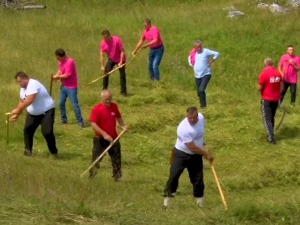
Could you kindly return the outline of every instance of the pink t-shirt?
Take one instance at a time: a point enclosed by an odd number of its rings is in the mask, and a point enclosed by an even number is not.
[[[58,61],[58,63],[60,71],[61,74],[68,75],[68,77],[64,79],[61,79],[62,85],[68,88],[73,89],[78,87],[77,79],[77,75],[75,63],[73,59],[69,57],[67,57],[66,60],[62,61]]]
[[[300,67],[300,58],[297,56],[292,56],[288,54],[286,54],[281,57],[279,65],[282,69],[284,74],[284,81],[295,84],[298,80],[298,76],[297,71],[294,67],[293,65],[292,65],[287,61],[292,60],[293,60],[298,67]]]
[[[163,45],[163,41],[161,37],[160,32],[158,28],[154,26],[151,26],[149,30],[147,30],[145,29],[143,33],[142,39],[147,41],[150,42],[157,38],[158,40],[159,41],[155,44],[149,47],[151,48],[155,48]]]
[[[195,58],[196,52],[197,52],[195,48],[193,48],[190,52],[190,60],[192,65],[194,66],[195,62]]]
[[[107,53],[108,57],[114,62],[117,63],[119,63],[121,58],[121,52],[124,51],[124,47],[121,39],[117,36],[111,36],[112,39],[110,41],[102,40],[100,44],[100,51],[103,52]],[[125,63],[126,61],[126,57],[125,55],[123,62],[121,63]]]

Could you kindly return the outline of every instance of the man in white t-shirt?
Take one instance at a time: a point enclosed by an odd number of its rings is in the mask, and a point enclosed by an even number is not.
[[[34,134],[39,125],[41,125],[41,130],[44,137],[47,143],[49,150],[51,154],[56,156],[58,151],[56,147],[56,142],[55,137],[53,132],[53,128],[55,113],[55,104],[52,98],[46,89],[39,81],[29,78],[27,74],[23,72],[18,72],[15,77],[15,78],[21,87],[20,94],[20,100],[18,105],[11,113],[11,121],[16,121],[21,113],[26,107],[27,113],[24,130],[24,134],[25,150],[24,155],[28,156],[32,155],[33,140]]]
[[[168,207],[170,203],[171,198],[175,196],[176,191],[178,187],[178,182],[181,175],[185,168],[187,168],[189,174],[190,180],[193,186],[193,195],[196,199],[197,204],[201,207],[203,207],[204,186],[203,175],[203,166],[202,155],[211,162],[214,160],[213,156],[205,149],[204,144],[204,118],[202,114],[198,112],[197,107],[189,107],[187,110],[187,115],[185,119],[181,121],[177,129],[177,140],[174,148],[173,157],[174,157],[171,163],[169,179],[168,179],[164,193],[165,197],[164,202],[164,208]]]

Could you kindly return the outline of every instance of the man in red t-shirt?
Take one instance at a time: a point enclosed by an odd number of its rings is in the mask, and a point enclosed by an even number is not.
[[[90,117],[91,126],[95,132],[95,136],[93,140],[93,145],[92,160],[95,161],[103,152],[118,135],[116,128],[117,122],[121,127],[122,129],[126,130],[127,128],[122,118],[118,108],[117,104],[112,102],[112,93],[108,89],[101,91],[101,96],[102,102],[93,107]],[[121,148],[120,143],[121,142],[117,141],[108,152],[110,156],[113,168],[113,176],[116,182],[120,179],[122,175],[121,168]],[[90,170],[90,177],[94,177],[96,174],[96,170],[100,168],[99,162],[94,168]]]
[[[268,134],[268,140],[270,144],[275,144],[274,132],[275,116],[278,105],[280,98],[280,94],[283,88],[283,85],[281,73],[274,67],[274,61],[269,58],[264,59],[265,68],[259,76],[259,80],[257,89],[261,92],[261,98],[262,98],[261,102],[262,112],[264,124]]]

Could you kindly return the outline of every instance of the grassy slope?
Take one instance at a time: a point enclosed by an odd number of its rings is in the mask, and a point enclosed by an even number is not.
[[[136,44],[142,28],[141,21],[146,16],[150,17],[161,29],[166,45],[166,52],[162,66],[162,82],[152,84],[147,78],[147,53],[143,52],[127,69],[129,97],[125,99],[119,96],[119,84],[118,73],[112,76],[111,85],[124,116],[131,129],[122,139],[124,180],[116,185],[111,178],[111,167],[107,156],[104,160],[102,170],[92,182],[79,178],[79,174],[88,166],[90,159],[92,132],[90,128],[79,129],[75,123],[73,113],[69,112],[73,124],[66,126],[56,125],[56,136],[61,155],[59,160],[50,159],[41,134],[37,133],[35,140],[35,156],[27,159],[22,154],[22,129],[24,116],[17,124],[11,124],[10,147],[5,146],[5,123],[1,124],[0,195],[0,224],[154,224],[296,224],[300,220],[299,161],[298,153],[299,139],[299,106],[291,108],[278,135],[278,145],[270,147],[265,141],[265,133],[262,126],[259,110],[259,96],[254,89],[258,73],[262,68],[262,61],[267,55],[277,60],[290,42],[299,47],[298,11],[292,10],[288,16],[274,16],[268,12],[255,9],[253,4],[248,5],[242,1],[189,1],[185,3],[162,1],[158,4],[141,1],[114,1],[109,6],[102,1],[45,1],[48,7],[45,11],[1,11],[0,63],[2,84],[0,91],[2,106],[0,110],[1,115],[14,107],[18,100],[18,87],[12,78],[16,71],[24,70],[48,85],[48,75],[58,70],[52,51],[61,46],[77,61],[81,85],[99,76],[98,47],[101,30],[107,28],[123,38],[128,53]],[[209,108],[205,114],[207,121],[207,141],[216,158],[216,169],[222,181],[230,209],[224,212],[209,166],[205,165],[207,208],[201,210],[196,207],[191,196],[191,186],[185,173],[182,177],[178,196],[169,210],[161,211],[162,199],[161,195],[168,173],[169,152],[174,143],[176,126],[183,117],[185,108],[190,105],[198,105],[192,73],[185,60],[195,37],[204,40],[206,46],[221,52],[221,58],[214,66],[215,73],[208,89]],[[80,91],[80,99],[85,118],[88,118],[92,106],[99,101],[98,97],[101,86],[100,82]],[[228,20],[222,8],[234,4],[248,15],[239,20]],[[58,100],[59,84],[54,87],[55,99]],[[59,111],[56,118],[59,122]]]

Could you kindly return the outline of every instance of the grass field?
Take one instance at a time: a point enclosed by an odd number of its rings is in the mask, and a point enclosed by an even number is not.
[[[267,11],[255,9],[255,1],[231,0],[189,0],[185,1],[173,0],[150,1],[116,0],[107,1],[101,0],[43,0],[48,9],[39,11],[26,11],[0,10],[0,63],[2,84],[0,88],[1,104],[0,113],[2,120],[0,133],[1,137],[0,178],[0,224],[33,225],[73,224],[106,225],[190,225],[194,224],[241,225],[271,224],[290,225],[300,224],[300,165],[299,152],[300,138],[299,100],[294,108],[289,106],[289,93],[284,103],[288,111],[284,122],[277,134],[277,145],[271,147],[266,141],[266,135],[261,121],[260,106],[260,96],[255,89],[258,75],[263,68],[263,58],[270,57],[277,61],[291,42],[300,51],[299,9],[291,9],[286,16],[274,15]],[[49,87],[49,75],[58,71],[54,53],[55,49],[63,47],[71,57],[76,58],[81,86],[101,75],[98,48],[102,30],[108,28],[112,33],[122,37],[128,54],[132,51],[142,31],[142,19],[147,16],[160,28],[166,47],[165,55],[161,66],[162,80],[154,83],[149,80],[147,70],[147,50],[140,53],[137,58],[127,69],[129,97],[124,98],[119,93],[119,73],[112,74],[110,85],[124,118],[130,129],[122,138],[123,182],[115,183],[111,177],[111,168],[109,157],[104,158],[101,170],[93,181],[78,176],[90,165],[93,132],[90,127],[80,129],[76,123],[73,111],[68,102],[68,113],[71,124],[64,126],[58,124],[60,115],[57,109],[55,130],[60,157],[54,160],[49,155],[40,131],[36,133],[33,158],[23,157],[23,136],[24,114],[18,122],[10,125],[10,145],[6,145],[5,113],[13,109],[18,101],[19,88],[13,77],[17,71],[23,70]],[[208,89],[208,108],[204,114],[206,118],[206,137],[209,148],[215,156],[215,166],[222,183],[229,207],[228,211],[224,210],[217,187],[207,161],[205,165],[206,197],[206,208],[198,209],[192,197],[192,188],[186,173],[182,175],[178,194],[168,210],[161,210],[163,200],[162,193],[168,175],[170,151],[176,139],[176,127],[185,115],[185,109],[192,105],[199,106],[194,86],[193,73],[186,60],[194,39],[202,39],[206,46],[221,53],[220,59],[215,63],[213,77]],[[92,106],[100,101],[99,94],[102,84],[99,82],[79,90],[79,97],[84,116],[87,121]],[[247,14],[239,19],[228,19],[222,8],[233,5]],[[56,104],[59,97],[59,82],[53,88]],[[282,113],[279,109],[277,117],[277,122]]]

